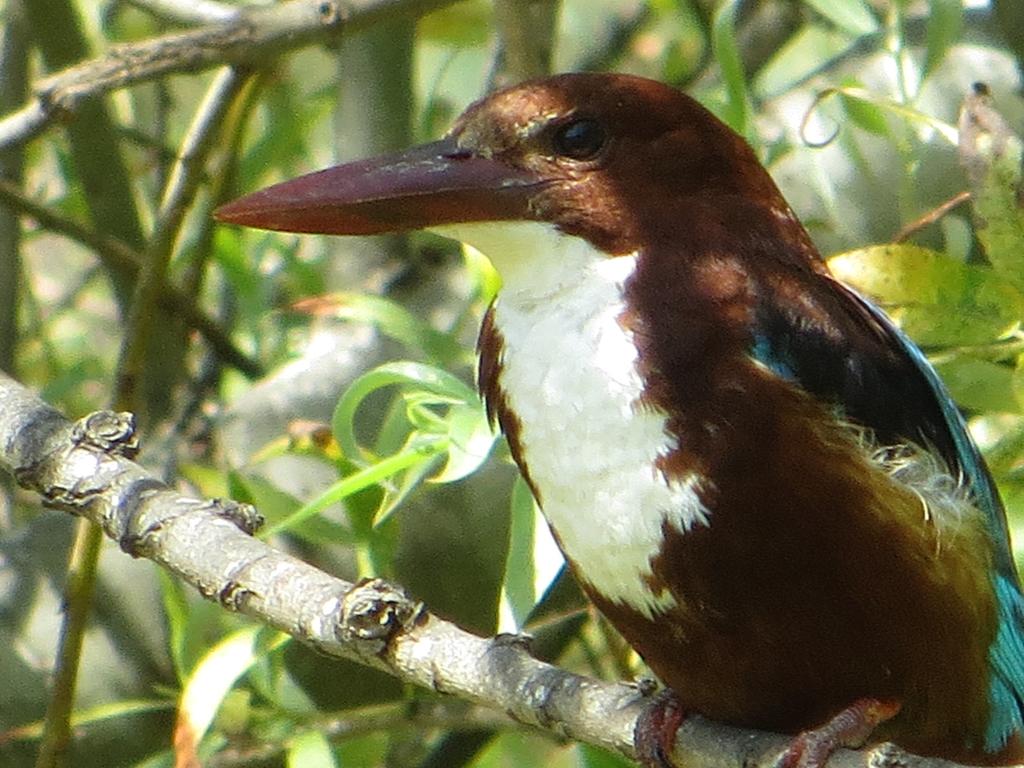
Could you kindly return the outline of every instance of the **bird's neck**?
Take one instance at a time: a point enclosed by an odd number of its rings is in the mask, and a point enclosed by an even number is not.
[[[534,223],[460,227],[457,235],[491,257],[502,274],[504,286],[481,337],[481,386],[564,551],[588,585],[611,600],[631,606],[645,615],[672,607],[673,599],[668,593],[651,591],[652,561],[658,553],[665,523],[683,532],[708,521],[697,495],[699,477],[668,477],[657,469],[658,460],[676,449],[665,412],[643,406],[645,384],[637,365],[639,353],[628,325],[625,286],[636,271],[638,255],[607,256],[583,240]]]
[[[581,238],[561,234],[554,226],[543,222],[520,221],[447,225],[433,229],[438,233],[469,245],[487,256],[502,277],[501,301],[505,304],[513,304],[525,307],[556,300],[559,295],[578,286],[582,277],[613,260]]]

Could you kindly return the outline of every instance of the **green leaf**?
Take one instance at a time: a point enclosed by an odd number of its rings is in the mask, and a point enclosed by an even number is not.
[[[486,459],[495,440],[479,397],[471,387],[442,369],[423,364],[405,361],[385,364],[359,377],[347,390],[339,401],[332,420],[337,440],[344,454],[351,460],[367,466],[341,480],[290,517],[286,524],[292,525],[357,491],[404,473],[396,489],[390,489],[374,519],[374,526],[382,525],[406,495],[425,478],[439,456],[447,455],[446,463],[433,482],[453,482],[476,470]],[[406,424],[411,430],[402,449],[384,459],[378,459],[360,446],[355,434],[355,418],[360,405],[373,391],[392,386],[401,386]],[[385,421],[389,444],[398,435],[399,425],[396,409],[391,408]]]
[[[337,768],[338,764],[334,757],[331,745],[324,734],[316,730],[307,730],[288,740],[286,752],[286,765],[290,768]]]
[[[272,244],[279,246],[287,242],[294,244],[295,238],[285,239],[276,234],[256,233],[240,229],[217,227],[214,232],[214,245],[212,252],[222,275],[230,285],[232,295],[239,304],[245,317],[260,317],[265,311],[268,303],[266,295],[267,283],[260,272],[253,267]]]
[[[993,342],[1014,328],[1024,314],[1024,296],[987,267],[964,264],[935,251],[916,246],[895,244],[858,249],[831,257],[829,266],[838,278],[877,300],[911,337],[923,346],[949,346],[987,344]]]
[[[475,391],[456,377],[439,368],[409,361],[386,363],[361,376],[352,383],[337,404],[332,419],[333,431],[344,454],[352,461],[371,460],[359,445],[355,435],[354,423],[356,412],[367,396],[381,388],[396,385],[407,385],[430,392],[454,402],[471,402],[479,399]]]
[[[449,443],[447,463],[440,473],[431,479],[432,482],[444,483],[457,481],[473,473],[486,461],[497,438],[491,426],[485,410],[479,402],[456,405],[449,410],[447,419]]]
[[[341,479],[332,485],[319,496],[309,502],[277,524],[260,532],[261,538],[266,538],[286,530],[290,530],[303,523],[332,505],[338,503],[360,491],[383,482],[394,475],[420,464],[431,461],[435,456],[447,448],[447,438],[426,438],[412,439],[402,451],[367,466]]]
[[[845,112],[853,124],[860,128],[873,134],[885,136],[889,134],[889,127],[884,114],[883,108],[874,100],[865,99],[851,91],[840,91],[839,95],[841,103]]]
[[[326,119],[335,105],[336,89],[321,89],[311,95],[303,93],[285,78],[268,78],[269,87],[263,90],[261,108],[267,112],[267,119],[260,121],[263,130],[257,135],[242,157],[238,174],[240,189],[255,189],[276,179],[267,176],[282,171],[288,176],[309,168],[311,127]]]
[[[437,410],[437,406],[450,406],[458,402],[443,398],[429,392],[415,390],[410,392],[402,392],[402,399],[406,405],[406,419],[415,431],[425,434],[436,435],[447,433],[447,417]]]
[[[535,590],[533,548],[537,523],[534,501],[525,481],[520,477],[516,480],[510,500],[510,520],[509,541],[502,595],[502,615],[499,626],[500,632],[517,632],[523,627],[538,598]],[[509,615],[505,616],[506,608]]]
[[[188,671],[187,646],[190,610],[182,584],[169,576],[167,571],[162,569],[157,572],[161,583],[161,593],[165,619],[168,625],[169,648],[175,671],[180,680]]]
[[[1014,390],[1014,371],[1008,366],[964,354],[959,354],[946,359],[933,360],[935,367],[955,400],[961,407],[980,412],[1015,412],[1018,406]]]
[[[877,32],[880,24],[864,0],[804,0],[805,4],[810,7],[842,29],[854,35],[861,36]]]
[[[264,478],[257,475],[247,476],[237,472],[232,472],[232,498],[247,501],[256,505],[265,518],[269,530],[281,530],[284,526],[292,534],[310,543],[335,545],[340,544],[352,545],[356,542],[353,531],[321,516],[315,516],[297,523],[291,517],[303,506],[298,499],[282,490]]]
[[[577,744],[576,748],[582,768],[632,768],[635,764],[622,756],[587,744]]]
[[[387,731],[381,731],[359,737],[355,736],[348,737],[336,744],[335,748],[341,765],[345,768],[379,768],[387,765],[387,758],[394,754],[389,748],[389,744],[393,747],[393,740]]]
[[[967,217],[951,213],[943,217],[940,223],[943,239],[943,249],[948,256],[956,261],[967,261],[974,247],[974,231]]]
[[[178,717],[179,721],[178,732],[184,726],[193,740],[193,745],[197,746],[210,726],[222,702],[235,683],[257,660],[290,640],[289,636],[283,633],[253,626],[234,632],[217,643],[203,658],[186,681],[181,694]]]
[[[541,596],[545,594],[560,572],[564,561],[524,479],[520,475],[514,484],[510,502],[510,520],[509,543],[502,589],[499,631],[516,632],[522,629]]]
[[[223,697],[216,715],[213,726],[220,734],[234,736],[245,734],[253,715],[252,698],[252,689],[237,689],[233,688]],[[260,666],[258,663],[249,669]]]
[[[750,105],[746,79],[736,37],[735,16],[740,0],[725,0],[715,12],[712,23],[712,49],[715,57],[719,64],[726,88],[727,100],[720,116],[731,128],[741,135],[746,136],[750,127]]]
[[[220,607],[208,601],[192,599],[192,595],[176,580],[161,570],[158,574],[160,581],[162,600],[169,626],[169,649],[177,678],[182,681],[189,676],[207,650],[211,641],[211,635],[219,634],[221,626],[238,626],[227,620],[227,616]]]
[[[926,28],[926,48],[925,61],[922,73],[922,81],[941,64],[948,50],[960,35],[963,25],[963,0],[930,0],[930,6]]]
[[[1013,374],[1012,383],[1018,411],[1024,412],[1024,353],[1018,356]]]
[[[377,510],[372,522],[374,528],[378,528],[384,525],[395,511],[410,494],[426,480],[438,462],[439,454],[430,460],[413,466],[404,472],[399,481],[397,486],[387,489]]]
[[[1022,142],[992,105],[987,93],[976,93],[966,99],[960,120],[960,156],[970,183],[978,236],[993,267],[1003,278],[1024,292],[1024,187],[1022,183]]]
[[[1024,476],[1020,475],[1021,460],[1024,455],[1024,416],[1019,413],[987,412],[972,418],[969,423],[972,435],[982,451],[990,468],[1000,481],[1000,492],[1004,490],[1002,481],[1015,477],[1018,482],[1024,482]],[[1020,393],[1014,392],[1019,401]]]
[[[477,292],[480,300],[485,306],[489,306],[494,299],[501,287],[501,279],[499,274],[487,257],[468,244],[462,244],[462,253],[467,273],[472,285],[476,286]]]
[[[318,297],[317,302],[326,307],[329,314],[335,317],[374,325],[385,334],[413,350],[420,351],[442,364],[452,364],[466,358],[466,351],[451,335],[438,331],[396,302],[383,297],[351,292],[339,292]]]
[[[803,26],[794,34],[787,41],[762,68],[755,79],[754,90],[760,98],[768,98],[785,93],[836,58],[843,54],[856,44],[856,39],[843,31],[817,24],[808,24]]]
[[[208,465],[204,465],[193,462],[182,462],[179,467],[180,474],[199,491],[202,496],[211,497],[230,497],[229,484],[227,476],[222,469]]]
[[[923,134],[929,135],[934,132],[953,145],[957,145],[958,137],[957,129],[942,120],[901,103],[878,95],[861,87],[845,86],[837,88],[828,88],[819,93],[816,102],[816,106],[833,96],[837,95],[847,100],[851,100],[875,107],[882,112],[891,114],[899,118],[909,125],[915,127]],[[870,118],[877,128],[876,118]]]
[[[1014,555],[1019,570],[1024,563],[1024,484],[1018,476],[1002,479],[999,485],[1000,493],[1008,513],[1008,521],[1010,525]]]
[[[490,4],[479,0],[469,0],[424,15],[417,24],[417,32],[420,40],[443,44],[456,48],[485,45],[490,39],[490,34],[493,24],[493,12]]]

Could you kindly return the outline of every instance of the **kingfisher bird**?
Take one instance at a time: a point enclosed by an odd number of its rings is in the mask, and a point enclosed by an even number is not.
[[[391,156],[345,164],[257,191],[217,210],[223,222],[294,232],[357,235],[428,229],[471,245],[490,258],[502,277],[502,290],[484,318],[479,340],[479,387],[582,589],[672,692],[637,724],[637,748],[648,765],[664,764],[677,723],[690,712],[733,725],[795,734],[782,765],[818,766],[839,746],[890,741],[912,752],[973,763],[1008,764],[1024,757],[1024,601],[1010,546],[1006,516],[992,478],[947,390],[920,350],[873,304],[836,280],[751,147],[698,102],[663,83],[620,74],[565,74],[501,89],[469,107],[444,139]]]

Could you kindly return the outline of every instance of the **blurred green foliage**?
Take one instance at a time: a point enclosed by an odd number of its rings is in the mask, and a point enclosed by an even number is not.
[[[226,133],[177,237],[169,277],[221,324],[237,346],[271,373],[255,381],[226,365],[190,334],[184,359],[161,373],[171,405],[149,420],[146,461],[196,493],[253,501],[266,514],[271,542],[341,576],[384,575],[398,580],[433,609],[482,634],[528,627],[559,664],[607,678],[638,670],[637,662],[558,577],[558,558],[501,441],[495,442],[472,384],[474,333],[498,283],[486,260],[430,235],[405,240],[313,238],[213,227],[208,212],[219,200],[346,158],[386,151],[391,143],[432,139],[493,82],[515,78],[503,66],[490,2],[464,0],[386,34],[355,36],[336,49],[312,46],[266,65],[230,112],[243,133]],[[999,29],[1024,22],[1024,6],[1000,3],[1000,22],[985,2],[950,0],[563,0],[557,14],[555,69],[615,69],[662,79],[689,91],[750,140],[841,277],[878,301],[930,354],[966,412],[1004,492],[1019,545],[1024,543],[1024,358],[1020,261],[1024,246],[1019,210],[1020,144],[1014,135],[990,174],[970,181],[958,163],[956,123],[961,100],[982,79],[1010,128],[1024,125],[1019,60]],[[196,727],[205,766],[616,766],[620,758],[495,726],[459,703],[442,700],[351,664],[332,662],[205,602],[150,566],[108,551],[102,561],[96,620],[87,637],[72,762],[75,766],[171,766],[175,716]],[[88,247],[26,223],[22,239],[16,373],[56,405],[76,415],[108,403],[122,328],[110,268]],[[52,662],[68,521],[10,493],[0,534],[0,677],[13,694],[0,703],[0,764],[31,765],[46,701],[46,673]],[[135,87],[107,98],[113,125],[90,141],[117,149],[131,173],[130,193],[144,226],[151,230],[168,172],[212,76],[195,73]],[[54,130],[25,146],[24,190],[63,217],[91,226],[81,141]],[[138,3],[78,1],[68,19],[99,53],[115,42],[156,37],[174,26]],[[894,244],[897,232],[970,187],[976,209],[961,204]],[[533,606],[554,581],[556,594],[539,613]],[[380,117],[405,127],[381,136]]]

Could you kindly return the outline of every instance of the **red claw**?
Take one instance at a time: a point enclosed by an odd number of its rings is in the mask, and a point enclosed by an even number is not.
[[[676,732],[687,716],[678,698],[671,689],[667,688],[659,692],[647,705],[638,717],[634,730],[634,745],[639,762],[646,768],[673,768],[674,764],[670,757],[675,745]]]
[[[842,747],[858,748],[864,744],[878,725],[894,717],[900,711],[901,703],[894,700],[863,698],[842,710],[822,726],[803,732],[793,739],[789,746],[776,761],[775,768],[821,768],[835,751]]]

